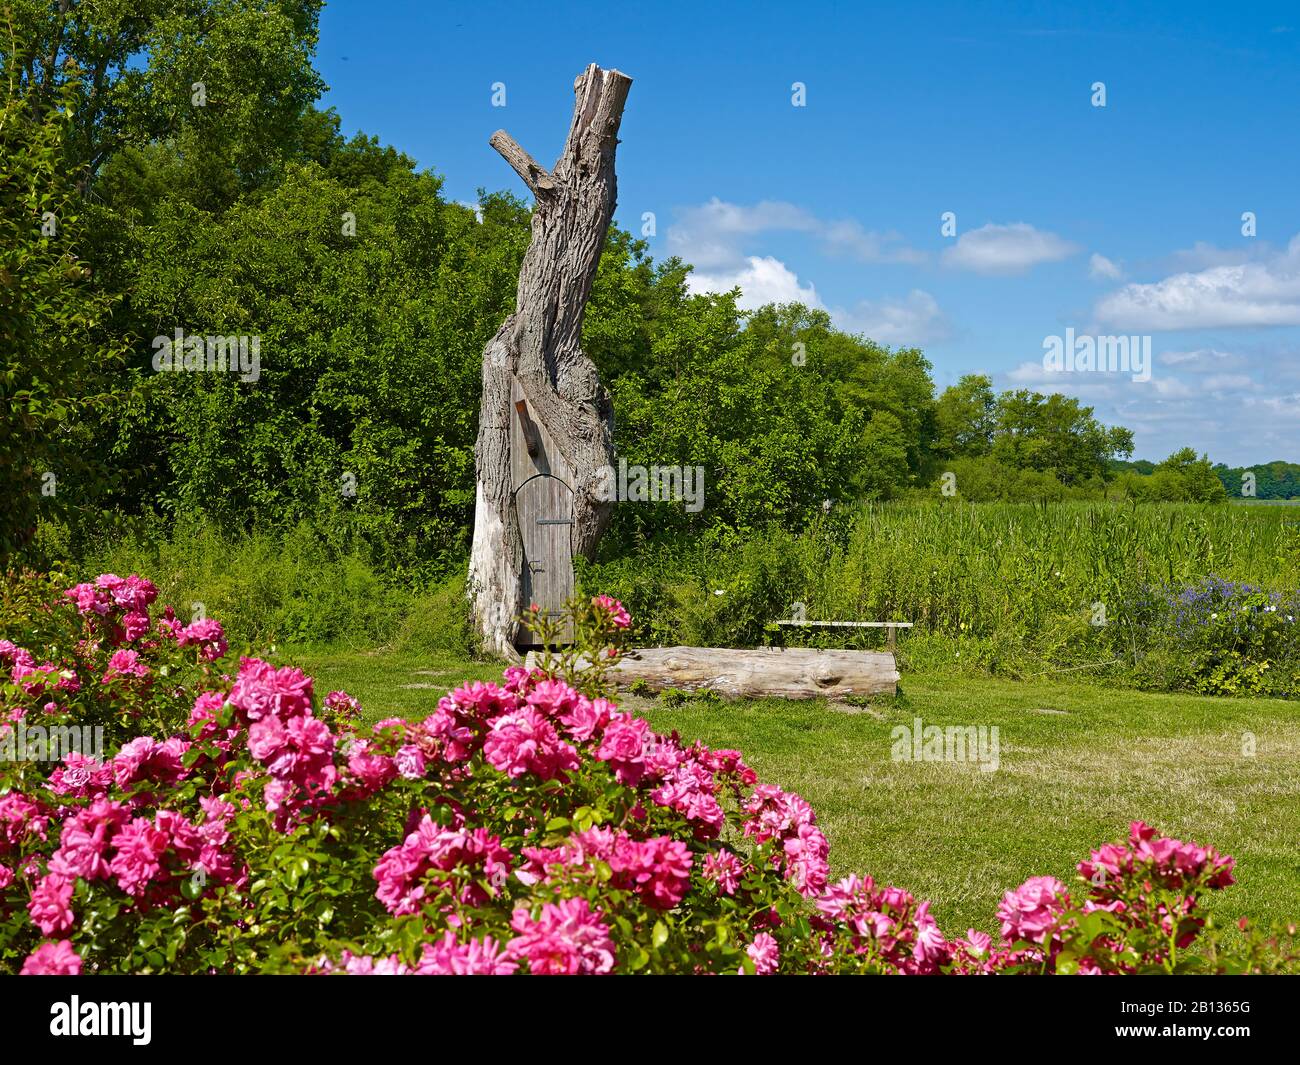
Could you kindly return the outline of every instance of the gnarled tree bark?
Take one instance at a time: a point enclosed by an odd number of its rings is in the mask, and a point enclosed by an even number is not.
[[[484,347],[479,431],[475,450],[477,483],[475,520],[468,586],[475,624],[487,652],[518,661],[515,619],[523,608],[524,558],[514,499],[518,465],[512,471],[512,417],[526,420],[528,407],[559,453],[554,457],[566,470],[573,493],[571,554],[590,557],[609,520],[611,503],[598,489],[600,468],[613,464],[612,405],[580,343],[583,316],[616,202],[615,154],[618,130],[631,80],[620,72],[591,65],[575,80],[575,109],[563,152],[549,173],[502,130],[489,140],[530,189],[536,199],[529,246],[520,269],[516,309]],[[528,404],[516,410],[520,389]],[[529,426],[530,452],[537,427]]]

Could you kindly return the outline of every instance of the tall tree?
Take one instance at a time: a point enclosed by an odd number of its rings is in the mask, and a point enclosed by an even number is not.
[[[602,474],[613,463],[612,404],[581,344],[583,318],[616,202],[615,155],[619,125],[632,79],[592,63],[575,81],[576,102],[568,138],[554,167],[548,172],[502,130],[489,140],[535,195],[530,244],[520,269],[515,309],[485,346],[482,363],[482,392],[476,459],[476,508],[468,587],[476,624],[486,650],[508,658],[516,658],[514,618],[525,604],[524,540],[519,526],[516,496],[524,464],[519,453],[526,440],[529,456],[544,451],[548,468],[568,475],[566,506],[570,507],[568,555],[591,556],[609,521],[611,504]]]
[[[19,91],[22,72],[34,62],[31,50],[25,52],[8,12],[0,11],[0,499],[0,559],[29,539],[39,518],[82,504],[107,486],[111,476],[88,442],[88,420],[120,398],[120,346],[104,336],[103,321],[111,301],[90,289],[90,271],[80,256],[83,233],[80,197],[68,177],[64,163],[67,142],[75,121],[73,93],[59,88],[40,106]]]
[[[945,389],[936,404],[936,453],[945,458],[964,456],[977,457],[989,453],[996,426],[996,400],[990,376],[969,374],[961,376],[957,384]]]

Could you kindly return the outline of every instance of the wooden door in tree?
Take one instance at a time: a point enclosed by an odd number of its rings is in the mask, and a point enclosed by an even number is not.
[[[524,564],[522,587],[524,606],[535,602],[548,617],[565,620],[559,636],[564,641],[572,640],[572,627],[565,614],[565,604],[574,595],[574,573],[572,543],[573,509],[573,492],[563,480],[547,474],[540,474],[527,479],[515,492],[515,504],[523,546]],[[536,637],[526,631],[519,634],[521,645],[535,643]]]
[[[590,64],[574,83],[575,101],[568,136],[556,164],[548,171],[502,129],[489,139],[534,196],[530,243],[521,263],[514,310],[485,345],[482,360],[482,395],[475,455],[476,504],[467,589],[484,646],[505,659],[517,659],[513,619],[530,600],[524,583],[527,561],[545,563],[545,558],[524,559],[521,531],[530,539],[546,529],[511,512],[516,494],[527,478],[518,478],[519,466],[532,461],[537,473],[558,476],[571,490],[571,554],[590,558],[612,515],[612,501],[597,489],[597,477],[614,462],[612,403],[593,362],[581,350],[584,314],[617,200],[615,158],[621,119],[631,82],[627,75]],[[537,436],[519,437],[517,410],[538,430]],[[522,439],[529,452],[519,458],[516,446]],[[536,573],[538,585],[551,580]]]

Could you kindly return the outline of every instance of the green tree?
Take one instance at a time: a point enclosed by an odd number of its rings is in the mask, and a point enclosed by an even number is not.
[[[12,17],[4,11],[0,15],[0,410],[0,491],[6,503],[0,511],[0,555],[7,555],[32,535],[38,516],[60,513],[91,500],[106,488],[111,477],[88,446],[90,415],[115,401],[120,383],[117,347],[103,335],[102,320],[109,301],[91,289],[88,269],[78,254],[82,236],[79,195],[68,179],[64,161],[67,140],[74,125],[73,94],[55,89],[43,106],[19,90],[25,73],[35,61],[31,52],[23,52]]]
[[[1050,472],[1066,487],[1083,484],[1094,478],[1103,478],[1108,471],[1110,459],[1132,453],[1132,432],[1122,428],[1107,428],[1094,418],[1092,407],[1082,407],[1077,399],[1057,394],[1046,396],[1026,389],[1003,393],[999,398],[992,456],[1011,468]]]
[[[961,456],[976,457],[988,454],[991,449],[996,425],[997,401],[990,378],[985,375],[963,375],[956,385],[950,386],[939,397],[935,409],[936,436],[935,453],[946,458]]]
[[[151,161],[125,160],[117,165],[165,168],[170,188],[200,203],[230,203],[239,192],[263,182],[279,161],[302,150],[302,114],[326,87],[311,65],[322,0],[101,0],[94,2],[9,0],[18,39],[29,43],[14,89],[39,112],[70,96],[75,118],[64,143],[68,160],[84,190],[96,182],[102,167],[121,156],[150,155]]]
[[[908,438],[903,425],[893,413],[886,409],[874,412],[864,430],[862,439],[863,451],[862,460],[854,479],[858,491],[868,498],[886,498],[895,490],[905,485],[908,478]]]
[[[1167,473],[1176,485],[1183,499],[1194,502],[1223,502],[1226,498],[1226,492],[1207,456],[1198,457],[1193,448],[1184,448],[1175,452],[1157,466],[1153,478]]]

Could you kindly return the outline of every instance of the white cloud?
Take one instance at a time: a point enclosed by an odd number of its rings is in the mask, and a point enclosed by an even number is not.
[[[1164,365],[1182,367],[1193,372],[1216,372],[1244,365],[1246,360],[1240,354],[1207,348],[1190,351],[1173,351],[1161,353],[1157,361]]]
[[[1202,379],[1202,387],[1207,392],[1221,393],[1227,391],[1237,392],[1255,389],[1255,384],[1252,378],[1243,374],[1213,374]]]
[[[825,254],[850,256],[864,262],[924,262],[925,255],[906,246],[896,234],[869,231],[853,220],[825,222],[803,208],[782,201],[763,201],[749,207],[716,199],[679,212],[667,235],[670,251],[696,267],[687,280],[688,291],[722,293],[738,287],[743,293],[737,305],[748,311],[769,303],[799,302],[828,312],[838,327],[889,345],[919,345],[951,335],[949,324],[933,296],[918,289],[901,298],[865,299],[849,309],[825,306],[811,281],[801,281],[797,273],[775,256],[754,254],[753,244],[765,233],[778,231],[807,233]]]
[[[1293,434],[1300,428],[1300,391],[1291,394],[1272,397],[1246,397],[1243,404],[1247,407],[1261,407],[1268,411],[1282,415],[1288,419]],[[1298,461],[1295,456],[1295,439],[1293,435],[1290,451],[1288,456],[1281,456],[1291,461]]]
[[[932,294],[915,288],[904,298],[888,298],[875,301],[862,300],[850,310],[831,310],[832,318],[838,327],[850,332],[861,333],[879,343],[894,346],[918,346],[951,336],[951,326]]]
[[[990,224],[962,233],[956,244],[946,250],[941,257],[945,266],[986,274],[1020,274],[1041,263],[1060,261],[1080,251],[1078,246],[1052,233],[1039,230],[1029,224],[1021,222],[1006,225]]]
[[[1116,281],[1123,279],[1123,271],[1120,266],[1105,256],[1095,253],[1089,259],[1089,277],[1094,279]]]
[[[1236,265],[1249,261],[1253,258],[1272,253],[1272,247],[1263,242],[1244,247],[1224,249],[1202,241],[1198,241],[1189,249],[1183,249],[1173,252],[1167,259],[1167,268],[1175,272],[1196,271],[1218,266]]]
[[[670,252],[703,271],[740,269],[752,254],[751,241],[768,232],[798,232],[810,234],[827,253],[848,255],[865,262],[881,263],[886,262],[915,263],[924,261],[924,254],[908,247],[897,233],[868,231],[854,220],[823,221],[805,209],[784,201],[762,201],[752,206],[734,204],[715,198],[704,204],[676,211],[677,219],[669,229],[667,239]]]
[[[811,308],[826,310],[836,327],[849,332],[862,334],[878,343],[893,346],[918,346],[949,337],[952,332],[950,322],[931,294],[916,288],[905,297],[860,301],[850,309],[824,306],[812,283],[802,284],[797,274],[775,257],[750,256],[739,269],[705,272],[693,271],[687,278],[687,289],[693,294],[726,292],[738,287],[743,292],[736,305],[745,310],[753,310],[769,303],[799,302]]]
[[[1157,395],[1166,399],[1189,399],[1197,395],[1197,391],[1180,378],[1164,376],[1153,376],[1152,384]]]
[[[1129,284],[1099,300],[1093,312],[1099,321],[1126,330],[1182,330],[1186,329],[1300,325],[1300,236],[1295,237],[1285,252],[1271,254],[1258,261],[1212,266],[1196,272],[1182,272],[1151,284]]]
[[[1129,379],[1126,375],[1120,383],[1110,376],[1094,373],[1071,373],[1048,370],[1041,361],[1024,361],[1004,375],[1011,388],[1028,389],[1045,394],[1060,393],[1092,403],[1117,396],[1117,384],[1128,385]]]
[[[740,268],[709,273],[692,272],[687,278],[687,289],[693,294],[709,292],[724,293],[739,286],[742,294],[736,305],[746,310],[752,310],[769,303],[801,302],[810,307],[822,307],[813,284],[801,285],[797,275],[776,258],[752,256]]]
[[[926,255],[901,243],[901,236],[893,232],[880,233],[866,230],[856,221],[848,220],[826,224],[817,230],[826,250],[833,254],[846,254],[865,262],[883,262],[917,264],[925,261]]]

